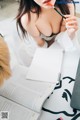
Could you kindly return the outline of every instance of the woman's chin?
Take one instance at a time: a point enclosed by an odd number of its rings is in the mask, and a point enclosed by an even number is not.
[[[41,6],[46,9],[51,9],[53,7],[51,6]]]

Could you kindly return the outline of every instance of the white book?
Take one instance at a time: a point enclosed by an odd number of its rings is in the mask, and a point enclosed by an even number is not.
[[[39,116],[39,113],[27,108],[27,107],[22,106],[6,98],[2,96],[0,96],[0,120],[37,120]],[[5,112],[9,114],[6,116],[5,115],[3,119],[3,112],[5,113]]]
[[[3,120],[2,117],[2,113],[6,111],[10,114],[9,115],[8,118],[5,118],[3,119],[5,120],[37,120],[39,116],[39,112],[36,111],[36,108],[34,111],[34,106],[37,99],[39,99],[39,93],[23,86],[20,84],[18,84],[13,82],[9,82],[0,88],[0,120]],[[32,100],[33,98],[33,102]]]
[[[63,61],[63,49],[58,49],[54,48],[50,49],[46,48],[48,49],[44,48],[38,48],[35,53],[32,63],[28,71],[27,78],[28,79],[38,81],[47,82],[56,83],[58,80],[60,76],[62,63]]]
[[[7,82],[8,83],[4,84],[4,86],[0,88],[0,120],[2,120],[1,117],[1,113],[5,111],[8,111],[9,113],[9,120],[37,120],[40,115],[42,106],[47,97],[50,95],[53,90],[53,89],[55,86],[55,84],[50,84],[46,87],[45,85],[45,90],[42,92],[37,91],[33,89],[28,88],[27,85],[25,88],[25,86],[18,83],[12,82],[13,81],[9,82],[11,81]]]

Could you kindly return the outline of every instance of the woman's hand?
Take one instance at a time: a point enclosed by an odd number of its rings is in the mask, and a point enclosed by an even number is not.
[[[68,33],[72,40],[74,38],[75,34],[78,29],[78,22],[76,16],[70,15],[64,15],[66,18],[65,23]]]

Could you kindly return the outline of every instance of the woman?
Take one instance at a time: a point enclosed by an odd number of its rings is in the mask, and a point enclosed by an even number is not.
[[[74,15],[74,4],[69,2],[72,2],[72,0],[63,0],[63,3],[62,0],[21,0],[20,3],[19,12],[17,16],[17,25],[19,24],[20,27],[22,31],[23,35],[25,35],[27,31],[34,39],[35,39],[38,45],[42,47],[43,46],[44,46],[47,42],[49,47],[54,41],[56,35],[61,32],[66,30],[66,26],[67,28],[67,30],[70,37],[72,37],[75,32],[77,31],[78,27],[78,25],[76,17]],[[63,13],[66,18],[67,19],[65,19],[56,12],[52,7],[47,4],[49,1],[59,12]],[[72,33],[71,31],[70,33],[70,29],[73,29]]]

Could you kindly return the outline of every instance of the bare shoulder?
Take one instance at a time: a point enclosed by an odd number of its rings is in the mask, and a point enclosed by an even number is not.
[[[27,13],[25,13],[21,18],[21,23],[24,29],[27,30],[28,25],[29,21],[29,18]]]

